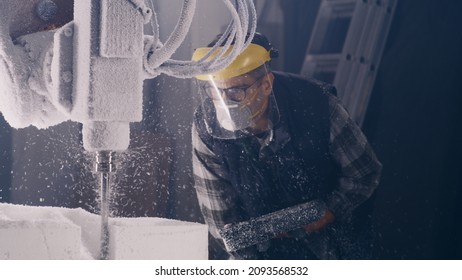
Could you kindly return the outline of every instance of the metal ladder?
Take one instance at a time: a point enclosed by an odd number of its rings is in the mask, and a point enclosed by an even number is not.
[[[339,98],[354,120],[361,125],[364,119],[378,67],[380,62],[395,9],[398,0],[322,0],[309,43],[301,72],[302,75],[313,77],[326,82],[332,83],[336,86]]]

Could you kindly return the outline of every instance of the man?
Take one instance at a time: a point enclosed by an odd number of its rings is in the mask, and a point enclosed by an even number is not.
[[[269,71],[269,61],[277,54],[265,36],[257,33],[249,46],[226,68],[216,73],[196,77],[202,102],[195,112],[192,131],[193,147],[193,167],[196,190],[200,207],[211,234],[211,251],[216,249],[215,243],[225,251],[223,231],[237,224],[267,215],[311,201],[322,201],[326,207],[324,215],[319,219],[301,227],[303,234],[299,230],[276,232],[271,240],[237,250],[226,250],[227,257],[241,259],[332,259],[352,257],[351,249],[354,245],[349,228],[353,210],[370,197],[378,184],[381,171],[381,166],[362,132],[340,104],[332,86],[295,75]],[[210,48],[201,48],[194,51],[193,60],[200,60]]]

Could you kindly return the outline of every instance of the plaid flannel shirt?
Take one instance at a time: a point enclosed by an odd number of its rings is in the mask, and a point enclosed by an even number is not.
[[[357,125],[351,118],[335,96],[329,94],[329,112],[330,128],[329,151],[333,160],[337,163],[340,168],[341,174],[338,179],[338,184],[326,200],[327,207],[333,212],[337,219],[341,220],[347,218],[355,208],[371,196],[378,185],[382,167],[375,155],[366,138]],[[230,183],[228,170],[222,165],[213,152],[200,138],[194,124],[192,130],[193,154],[193,168],[196,192],[202,213],[213,237],[222,242],[217,230],[227,224],[224,220],[233,217],[233,203],[235,195]]]

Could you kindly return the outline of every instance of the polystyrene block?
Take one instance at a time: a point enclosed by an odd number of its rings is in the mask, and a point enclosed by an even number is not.
[[[195,259],[208,259],[208,233],[207,229],[204,225],[158,218],[138,218],[136,219],[115,219],[110,226],[110,255],[111,259],[186,259],[190,260]]]
[[[95,259],[99,257],[100,234],[100,216],[80,209],[25,206],[5,204],[0,204],[0,259]],[[111,259],[207,259],[208,253],[208,245],[207,241],[208,233],[206,225],[188,222],[158,218],[110,218],[109,223],[110,240],[109,245],[109,255]]]

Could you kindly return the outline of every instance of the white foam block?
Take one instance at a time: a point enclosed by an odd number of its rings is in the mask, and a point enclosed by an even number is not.
[[[50,211],[43,209],[32,207],[9,205],[0,205],[0,259],[81,259],[81,231],[80,227],[67,220],[59,211]]]
[[[0,259],[95,259],[99,257],[100,234],[100,216],[88,212],[81,209],[73,209],[49,207],[19,206],[21,205],[0,204]],[[110,234],[109,254],[111,259],[207,259],[208,255],[207,230],[207,225],[159,218],[111,218],[109,226]]]
[[[64,224],[51,221],[39,221],[35,222],[25,221],[2,222],[0,224],[0,259],[81,259],[80,244],[80,228],[70,224]]]
[[[139,218],[135,219],[114,219],[110,226],[110,259],[186,259],[191,260],[208,258],[208,236],[207,229],[204,225],[186,222],[157,218]]]

